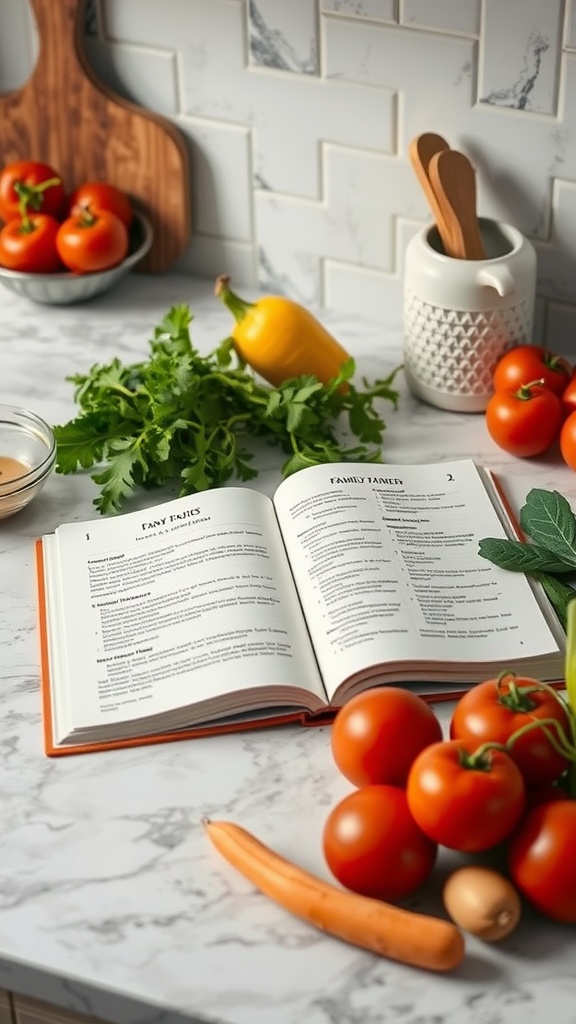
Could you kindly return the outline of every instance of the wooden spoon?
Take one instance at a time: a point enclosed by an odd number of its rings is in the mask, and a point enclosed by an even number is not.
[[[435,194],[447,231],[448,245],[442,236],[447,255],[458,258],[476,260],[486,259],[486,255],[479,228],[476,209],[476,180],[475,171],[469,159],[459,151],[449,149],[436,152],[429,161],[428,170],[431,187]]]
[[[411,142],[409,148],[409,157],[433,214],[445,251],[448,252],[451,232],[448,224],[445,219],[445,213],[438,200],[429,178],[429,165],[432,158],[438,153],[449,150],[449,144],[443,137],[435,133],[427,132],[416,136]]]

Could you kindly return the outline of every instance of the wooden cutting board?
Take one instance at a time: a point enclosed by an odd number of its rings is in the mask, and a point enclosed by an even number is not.
[[[39,35],[39,56],[31,76],[21,89],[0,96],[0,166],[22,158],[47,162],[60,173],[68,191],[86,180],[106,180],[125,190],[152,222],[154,237],[150,251],[137,268],[152,273],[163,271],[183,254],[191,235],[190,170],[188,152],[182,135],[169,120],[120,97],[100,81],[89,65],[84,50],[84,0],[31,0]]]

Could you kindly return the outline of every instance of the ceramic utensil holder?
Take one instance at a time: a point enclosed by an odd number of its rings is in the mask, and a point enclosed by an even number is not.
[[[517,229],[505,223],[480,217],[480,230],[487,257],[481,260],[456,259],[446,255],[436,226],[428,226],[411,238],[406,250],[404,285],[404,365],[408,384],[415,395],[429,404],[448,410],[463,412],[479,412],[484,410],[492,393],[492,375],[498,361],[505,352],[518,345],[532,343],[536,277],[536,254],[533,246]]]

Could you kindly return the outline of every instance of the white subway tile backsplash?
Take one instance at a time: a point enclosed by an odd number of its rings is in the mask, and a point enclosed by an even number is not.
[[[37,33],[28,3],[7,3],[3,1],[0,5],[0,92],[7,92],[24,85],[31,72],[38,48]]]
[[[562,21],[564,9],[563,0],[547,0],[546,5],[539,0],[485,0],[484,30],[480,66],[480,101],[499,107],[510,107],[516,110],[555,115],[557,111],[559,69],[560,65]]]
[[[404,28],[375,25],[327,17],[325,21],[326,56],[326,73],[328,77],[368,83],[401,93],[405,98],[404,113],[409,114],[408,96],[410,104],[416,107],[427,107],[435,120],[448,120],[455,108],[462,107],[469,112],[472,98],[471,85],[475,47],[473,40]]]
[[[442,30],[449,32],[478,35],[480,27],[481,0],[460,0],[456,3],[452,0],[401,0],[401,23],[403,24]]]
[[[293,0],[288,4],[283,0],[249,0],[248,5],[251,61],[255,64],[282,70],[310,74],[318,74],[318,52],[316,7],[315,0]]]
[[[402,295],[400,278],[395,275],[382,274],[350,264],[325,260],[322,268],[323,286],[321,293],[325,304],[331,308],[352,314],[361,314],[391,328],[398,327],[402,319]],[[384,329],[381,343],[384,350]]]
[[[101,8],[104,33],[108,39],[139,44],[175,49],[184,43],[193,41],[198,23],[202,21],[204,9],[209,6],[218,14],[221,10],[232,6],[242,16],[242,0],[162,0],[162,4],[155,0],[99,0]]]
[[[381,21],[396,22],[398,15],[397,10],[399,0],[320,0],[321,8],[324,12],[329,12]]]
[[[576,303],[576,258],[572,250],[573,244],[576,237],[576,182],[556,178],[552,184],[552,211],[550,232],[547,244],[538,244],[539,276],[539,293],[550,299],[567,303]]]
[[[173,116],[178,113],[178,92],[176,56],[175,52],[155,50],[151,48],[118,43],[105,43],[95,37],[89,36],[86,40],[86,52],[90,59],[92,66],[102,80],[120,95],[164,115]]]
[[[432,216],[408,158],[408,142],[421,131],[434,130],[469,155],[476,169],[479,213],[512,222],[534,241],[538,254],[537,336],[576,350],[576,104],[576,0],[345,0],[104,0],[88,0],[84,15],[87,57],[111,89],[173,120],[187,140],[191,156],[193,239],[180,265],[208,277],[230,272],[237,286],[279,289],[307,302],[372,316],[384,325],[400,317],[404,253],[409,237]],[[38,49],[30,0],[0,0],[0,91],[19,88],[31,72]]]
[[[235,241],[224,236],[209,236],[195,231],[193,225],[193,241],[191,247],[178,263],[179,268],[199,276],[216,279],[220,274],[228,274],[237,286],[256,287],[258,282],[254,245]],[[223,339],[214,339],[216,343]]]
[[[193,141],[192,150],[192,180],[193,212],[195,229],[204,234],[250,244],[253,236],[253,215],[251,135],[250,129],[218,122],[188,118],[179,123]]]
[[[565,28],[565,35],[564,44],[566,48],[572,49],[576,49],[576,0],[567,0],[566,5]]]

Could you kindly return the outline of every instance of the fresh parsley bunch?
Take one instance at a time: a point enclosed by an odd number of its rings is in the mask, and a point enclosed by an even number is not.
[[[520,511],[520,526],[522,531],[530,540],[523,541],[486,538],[480,541],[479,554],[499,567],[512,571],[521,572],[539,581],[542,585],[561,623],[566,630],[568,605],[576,596],[576,590],[573,585],[576,575],[576,518],[567,499],[558,492],[535,488],[528,493],[525,504]]]
[[[101,489],[93,504],[103,514],[116,513],[137,487],[153,489],[178,480],[181,496],[221,485],[233,476],[246,482],[258,475],[250,463],[254,455],[243,445],[246,437],[262,438],[289,454],[281,469],[284,476],[312,464],[351,460],[378,462],[385,423],[376,410],[376,399],[388,399],[396,408],[399,396],[392,386],[398,367],[386,378],[360,390],[351,382],[356,366],[350,358],[337,376],[325,386],[312,376],[292,378],[276,388],[260,382],[236,354],[229,338],[207,356],[200,355],[191,342],[190,325],[193,317],[187,304],[173,305],[149,342],[150,354],[146,361],[125,366],[118,358],[68,378],[75,386],[74,397],[80,411],[77,417],[54,429],[57,443],[57,472],[65,474],[97,467],[91,478]],[[336,429],[343,413],[358,444],[347,448],[338,440]]]

